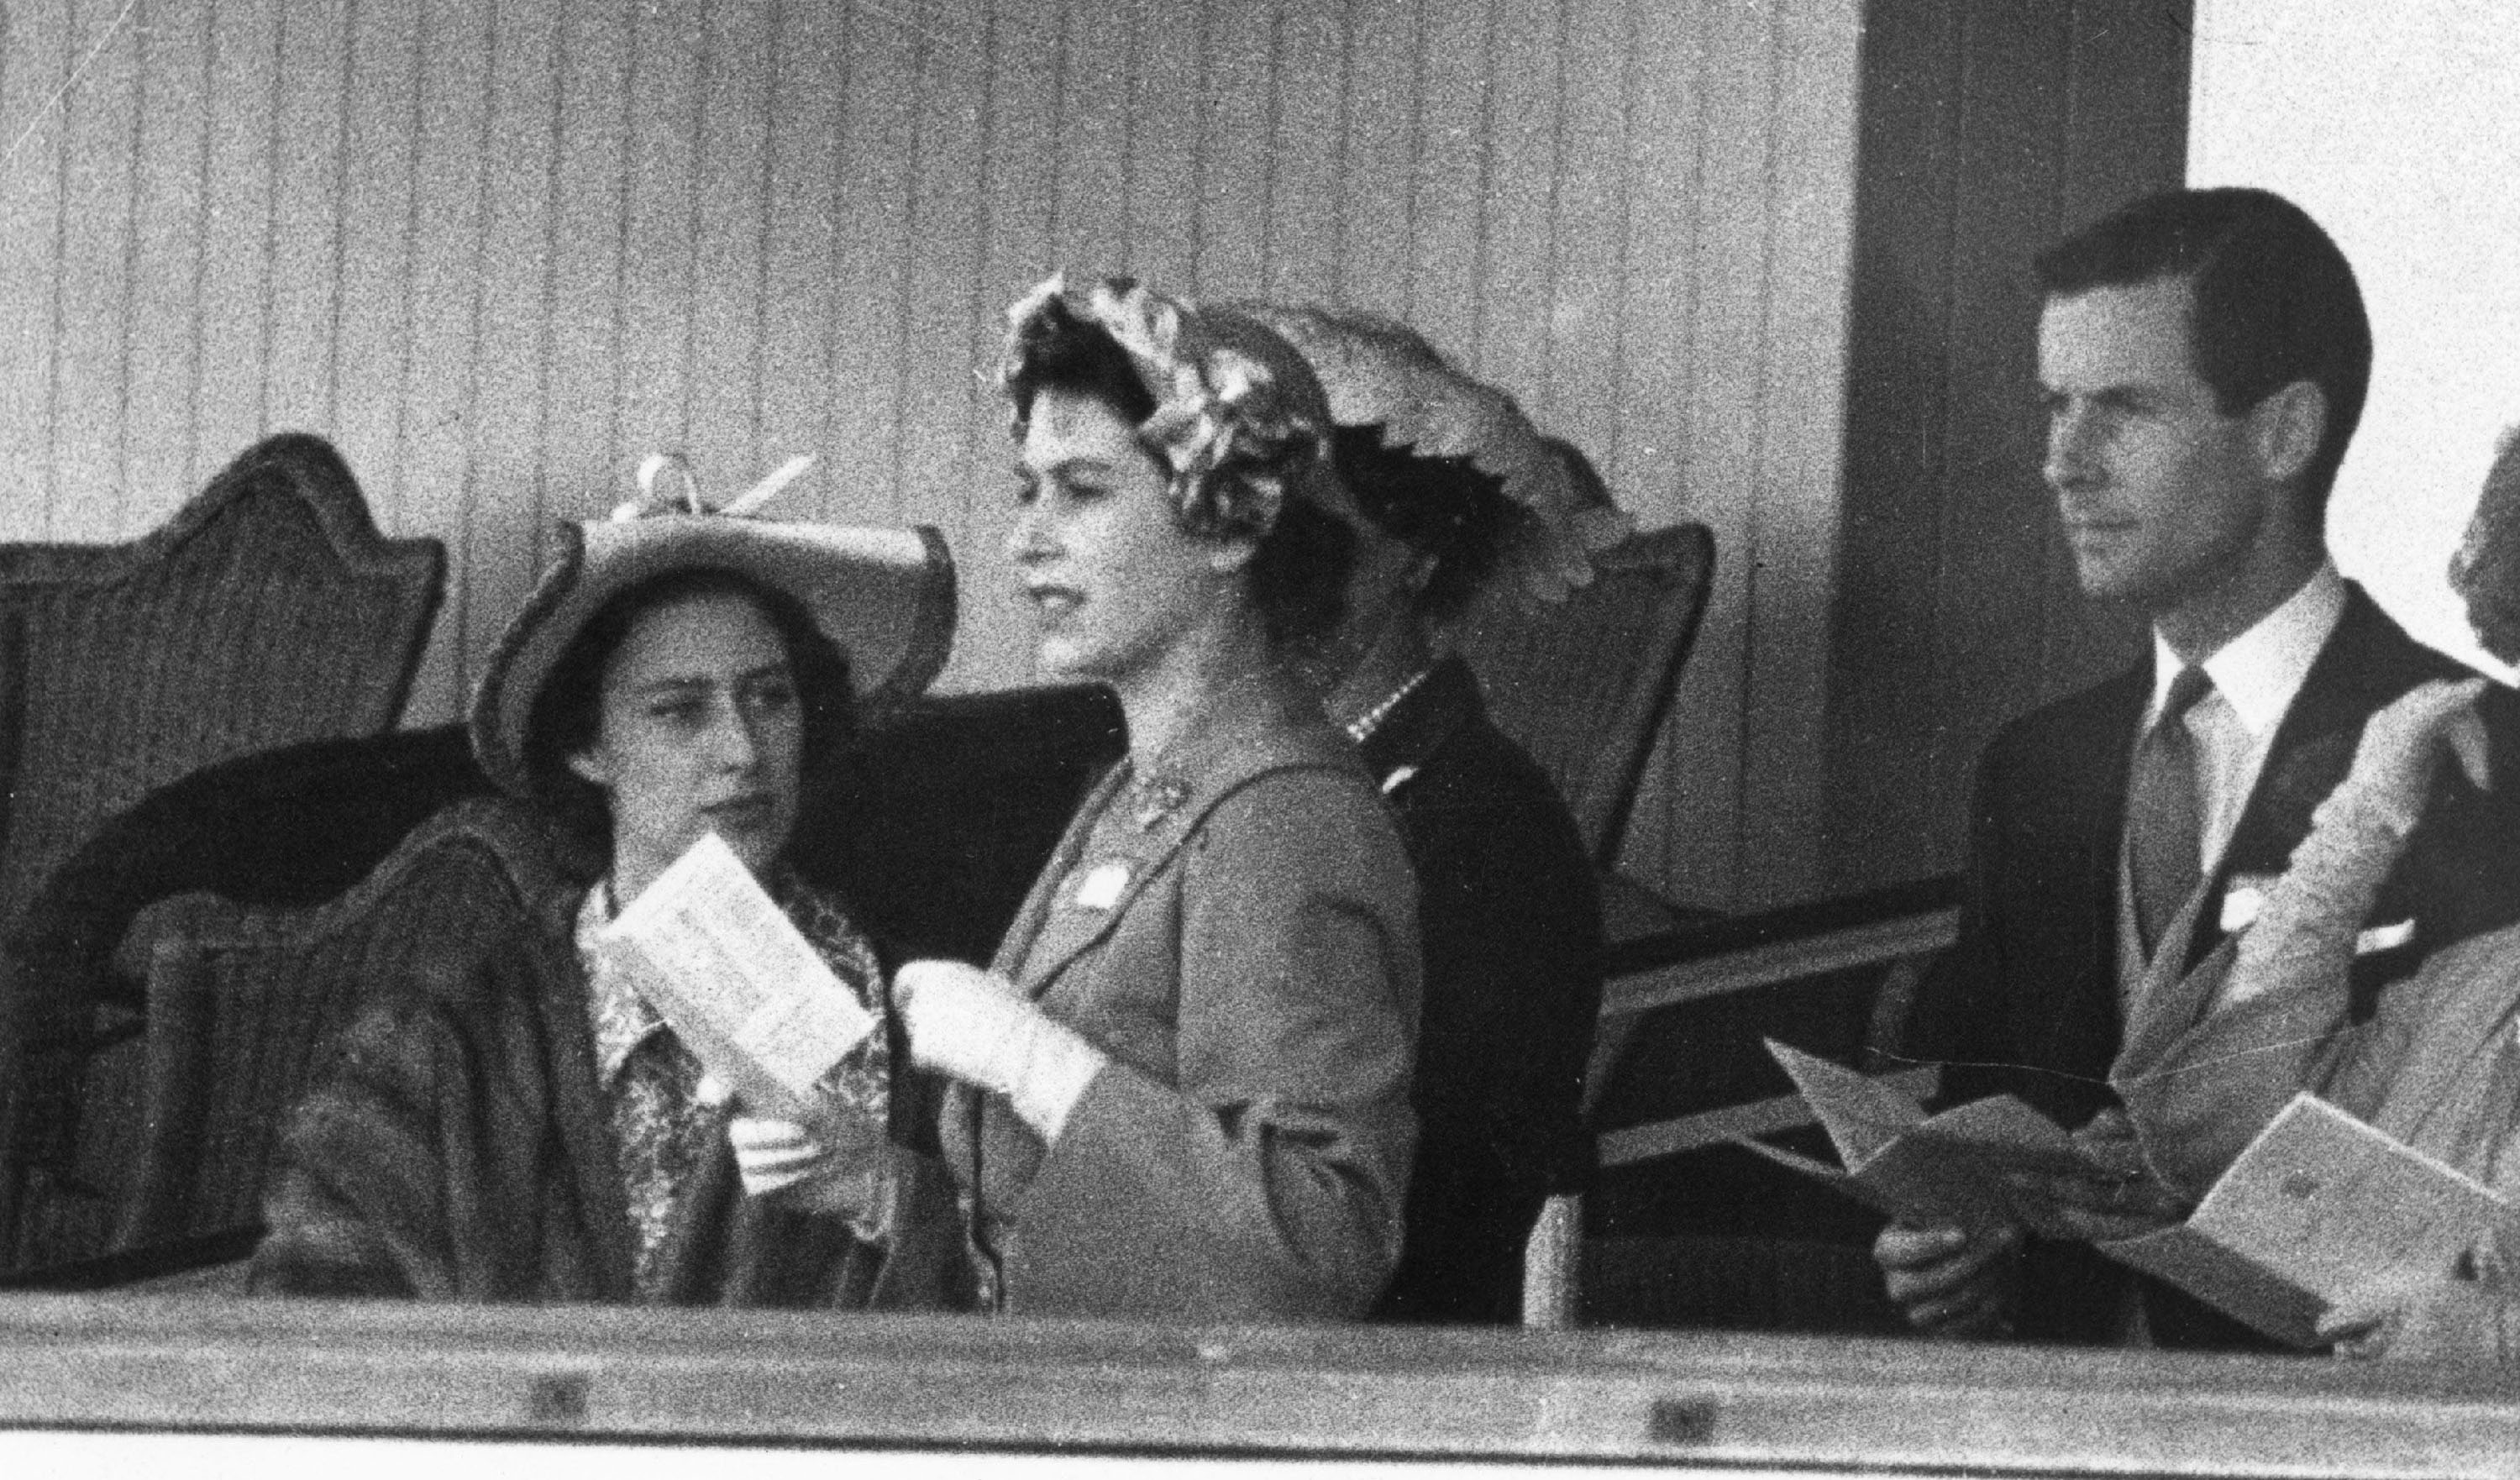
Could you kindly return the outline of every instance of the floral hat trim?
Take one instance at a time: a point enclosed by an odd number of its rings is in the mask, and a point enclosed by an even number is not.
[[[1554,603],[1592,580],[1596,557],[1634,533],[1635,521],[1572,465],[1575,449],[1544,437],[1512,396],[1459,370],[1418,332],[1394,320],[1358,310],[1250,305],[1244,310],[1296,346],[1323,384],[1335,426],[1379,427],[1384,446],[1430,458],[1461,459],[1499,480],[1503,492],[1521,514],[1504,534],[1499,569],[1536,599]]]
[[[1328,454],[1328,404],[1305,358],[1271,330],[1241,312],[1200,309],[1125,278],[1102,278],[1080,292],[1061,273],[1042,283],[1010,307],[1008,343],[998,372],[1001,388],[1011,387],[1024,373],[1033,348],[1058,313],[1106,333],[1128,358],[1157,409],[1139,428],[1140,437],[1168,465],[1187,526],[1201,533],[1260,536],[1273,529],[1290,493],[1355,525],[1364,519],[1330,467]]]

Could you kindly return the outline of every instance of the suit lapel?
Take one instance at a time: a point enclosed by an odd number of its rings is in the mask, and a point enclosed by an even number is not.
[[[2052,894],[2053,905],[2076,913],[2062,927],[2071,930],[2070,977],[2052,992],[2015,994],[2016,1009],[2028,1015],[2015,1024],[2020,1043],[2034,1046],[2031,1061],[2097,1078],[2115,1054],[2119,1022],[2118,959],[2119,865],[2135,728],[2140,721],[2150,690],[2148,666],[2138,666],[2122,675],[2094,698],[2092,721],[2070,734],[2077,751],[2053,774],[2057,793],[2045,799],[2037,829],[2053,828],[2069,851],[2051,857],[2071,880]]]
[[[2412,641],[2356,586],[2349,586],[2344,610],[2278,726],[2241,817],[2210,879],[2210,900],[2197,914],[2184,964],[2194,967],[2223,938],[2221,902],[2238,875],[2279,875],[2308,831],[2314,810],[2345,777],[2365,719],[2420,681],[2451,671],[2452,664]]]

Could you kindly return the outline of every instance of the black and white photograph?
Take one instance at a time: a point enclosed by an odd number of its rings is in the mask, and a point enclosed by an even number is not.
[[[536,1474],[1272,1475],[1648,1466],[1735,1474],[2463,1476],[2520,1474],[2520,13],[2487,0],[0,0],[0,1465],[13,1475]]]

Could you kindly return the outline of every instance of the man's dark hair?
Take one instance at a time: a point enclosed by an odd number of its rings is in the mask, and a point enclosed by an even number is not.
[[[647,613],[687,599],[730,594],[750,601],[783,638],[800,705],[803,803],[833,783],[842,754],[856,734],[857,714],[846,654],[825,635],[796,599],[732,569],[698,565],[660,573],[613,595],[572,639],[531,705],[522,754],[534,793],[570,831],[608,847],[611,834],[608,803],[602,789],[570,770],[567,758],[591,747],[599,737],[604,672],[634,626]]]
[[[2194,292],[2188,341],[2193,361],[2225,416],[2242,414],[2287,383],[2310,381],[2324,393],[2325,421],[2320,442],[2302,481],[2303,500],[2318,521],[2365,401],[2372,357],[2370,325],[2353,269],[2329,236],[2303,209],[2273,193],[2244,187],[2170,191],[2141,199],[2084,228],[2038,255],[2034,264],[2042,290],[2049,298],[2171,278],[2186,279]]]

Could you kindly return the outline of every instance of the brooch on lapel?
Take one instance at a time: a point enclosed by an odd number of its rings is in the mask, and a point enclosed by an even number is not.
[[[1135,824],[1140,831],[1150,831],[1188,801],[1191,791],[1190,784],[1174,778],[1157,778],[1142,784],[1137,787]]]

